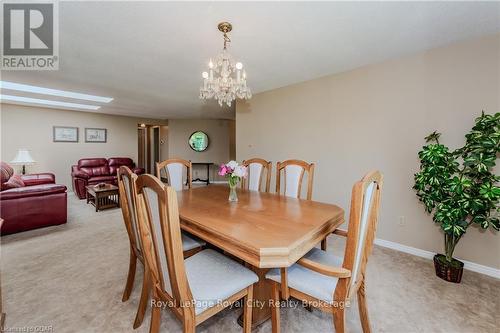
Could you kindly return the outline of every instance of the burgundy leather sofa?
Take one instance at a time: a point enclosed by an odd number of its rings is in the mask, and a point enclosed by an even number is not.
[[[67,199],[66,186],[55,184],[55,176],[51,173],[45,173],[26,175],[14,175],[14,171],[12,167],[6,163],[0,161],[0,216],[4,221],[1,230],[1,235],[5,235],[47,226],[63,224],[67,222]]]
[[[135,173],[139,175],[146,171],[142,168],[136,168],[133,159],[121,157],[108,158],[110,159],[100,158],[88,158],[80,159],[77,165],[72,165],[72,180],[73,190],[80,200],[86,198],[86,186],[91,185],[95,185],[99,183],[117,184],[117,171],[120,166],[127,166]]]

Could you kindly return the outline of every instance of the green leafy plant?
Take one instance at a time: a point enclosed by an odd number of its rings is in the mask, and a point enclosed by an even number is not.
[[[427,144],[423,148],[418,155],[420,159],[420,170],[414,177],[415,183],[414,187],[420,200],[424,205],[427,212],[433,214],[433,221],[439,224],[444,233],[446,261],[450,266],[456,266],[457,262],[453,258],[453,253],[457,244],[468,228],[472,225],[477,225],[484,229],[492,228],[498,231],[500,227],[499,214],[500,188],[498,184],[500,177],[492,172],[500,151],[500,112],[490,116],[483,111],[480,117],[476,118],[474,127],[466,136],[466,145],[453,151],[439,142],[441,134],[434,132],[425,138]]]

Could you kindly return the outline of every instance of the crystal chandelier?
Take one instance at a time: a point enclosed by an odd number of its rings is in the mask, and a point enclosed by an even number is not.
[[[224,47],[221,53],[216,57],[214,62],[210,58],[209,65],[209,72],[202,72],[203,82],[203,87],[200,88],[200,99],[208,99],[215,98],[221,107],[225,103],[230,107],[233,100],[237,98],[242,99],[250,99],[252,96],[250,89],[246,86],[246,73],[241,62],[235,62],[233,58],[227,51],[227,44],[231,41],[227,35],[232,29],[232,25],[227,22],[218,23],[218,29],[223,33]]]

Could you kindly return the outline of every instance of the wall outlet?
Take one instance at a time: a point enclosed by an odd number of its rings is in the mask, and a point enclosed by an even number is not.
[[[404,226],[406,224],[406,220],[405,216],[399,216],[398,219],[398,225],[400,226]]]

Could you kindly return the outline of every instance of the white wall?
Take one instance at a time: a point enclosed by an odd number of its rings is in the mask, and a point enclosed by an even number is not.
[[[137,124],[143,122],[152,123],[161,121],[146,120],[138,118],[107,115],[96,113],[41,108],[1,104],[0,118],[1,122],[1,160],[8,162],[14,158],[19,148],[26,148],[30,150],[33,158],[38,162],[34,165],[29,166],[27,172],[51,172],[55,174],[57,183],[65,184],[71,190],[71,165],[76,164],[80,158],[89,157],[130,157],[137,163],[138,154],[137,131]],[[79,127],[79,143],[69,143],[53,142],[53,126],[64,126]],[[85,143],[84,127],[107,128],[107,143]]]
[[[484,110],[490,113],[500,112],[500,34],[440,48],[411,56],[254,95],[248,103],[238,102],[236,113],[236,143],[238,160],[259,157],[274,161],[295,158],[317,163],[313,195],[313,199],[338,204],[348,212],[351,186],[369,170],[379,169],[385,174],[385,183],[382,195],[381,213],[377,237],[425,250],[443,252],[443,235],[419,202],[412,188],[414,175],[419,166],[417,153],[424,144],[424,136],[435,130],[442,132],[442,142],[454,148],[464,145],[464,136],[472,127],[474,119]],[[500,269],[500,236],[491,230],[486,231],[471,228],[457,246],[455,254],[460,258]],[[407,221],[403,227],[398,224],[400,215]]]

